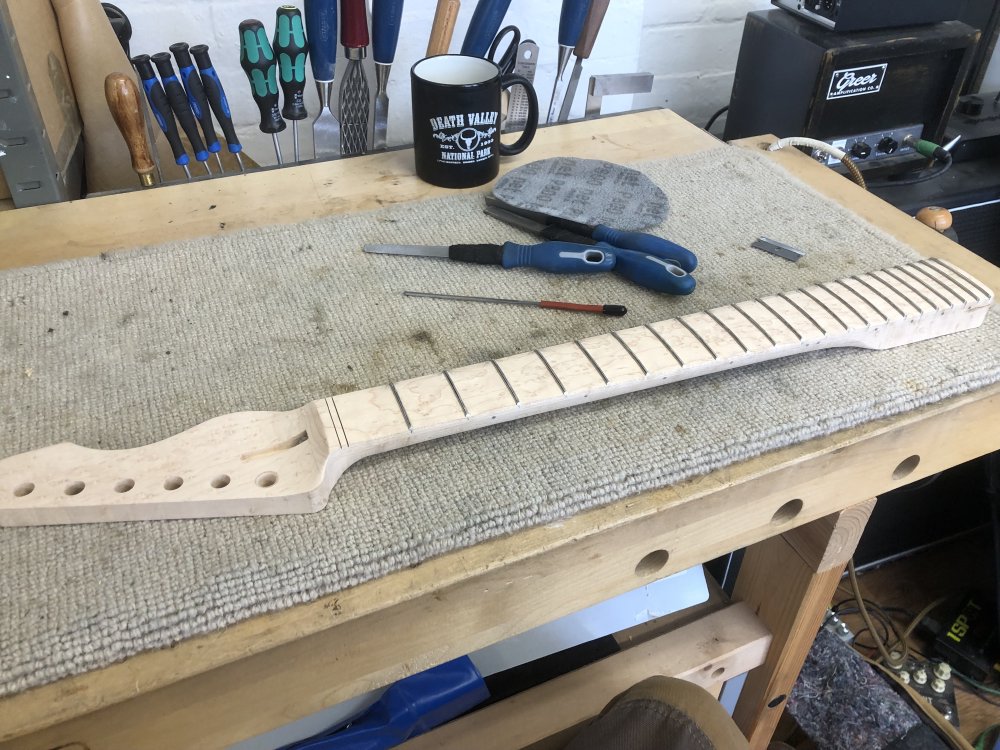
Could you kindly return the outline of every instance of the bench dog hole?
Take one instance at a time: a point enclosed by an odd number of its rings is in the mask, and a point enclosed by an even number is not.
[[[895,480],[900,480],[906,477],[914,471],[920,462],[920,455],[911,455],[900,463],[893,472],[892,477]]]
[[[229,484],[231,480],[228,475],[224,474],[217,476],[211,480],[211,485],[213,488],[220,489],[225,487]]]
[[[17,486],[14,490],[13,494],[17,497],[23,497],[29,494],[34,491],[35,487],[34,483],[30,482],[26,482]]]
[[[71,496],[76,495],[82,492],[86,486],[84,482],[80,481],[70,482],[65,488],[63,492],[67,495]]]
[[[176,476],[167,477],[164,481],[164,489],[171,491],[178,489],[183,485],[183,478]]]
[[[130,479],[123,479],[115,484],[114,488],[115,492],[120,493],[125,493],[129,491],[134,488],[135,484],[134,480]]]
[[[803,508],[804,502],[800,499],[794,499],[785,503],[779,507],[772,517],[771,524],[781,524],[789,521],[793,519],[800,513]]]
[[[663,568],[667,563],[669,559],[669,551],[660,549],[649,553],[642,558],[636,566],[635,573],[638,576],[647,576],[655,573]]]

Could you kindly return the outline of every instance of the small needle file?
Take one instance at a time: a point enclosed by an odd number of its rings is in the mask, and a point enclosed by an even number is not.
[[[620,305],[612,305],[582,304],[559,301],[543,300],[538,301],[459,295],[410,291],[404,291],[403,296],[459,301],[505,304],[571,311],[593,313],[615,317],[624,316],[627,312],[627,307]]]

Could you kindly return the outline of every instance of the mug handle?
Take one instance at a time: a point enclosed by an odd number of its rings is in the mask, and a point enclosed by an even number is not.
[[[528,112],[527,121],[521,135],[514,143],[509,145],[499,142],[499,155],[504,156],[510,156],[519,154],[524,151],[533,139],[537,129],[539,118],[539,110],[537,97],[531,82],[519,75],[508,74],[501,77],[500,84],[502,90],[517,85],[523,86],[528,97]]]

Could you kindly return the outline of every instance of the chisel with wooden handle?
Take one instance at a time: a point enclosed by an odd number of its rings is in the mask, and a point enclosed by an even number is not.
[[[146,131],[140,103],[138,88],[132,78],[120,73],[112,73],[105,78],[105,94],[111,114],[123,137],[130,154],[132,167],[138,176],[143,187],[148,187],[154,185],[153,174],[155,167],[146,137]]]
[[[449,51],[455,26],[460,8],[460,0],[438,0],[426,52],[427,57],[449,53]]]
[[[569,116],[582,73],[583,60],[588,59],[591,53],[608,8],[610,0],[592,0],[581,32],[574,51],[576,58],[573,70],[564,95],[557,122],[566,122]]]

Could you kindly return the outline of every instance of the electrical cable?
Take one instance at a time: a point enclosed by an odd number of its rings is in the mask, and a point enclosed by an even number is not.
[[[848,562],[847,568],[852,588],[855,594],[860,614],[866,625],[874,637],[875,628],[863,598],[852,557]],[[899,645],[903,648],[898,659],[894,659],[884,643],[875,638],[877,647],[882,659],[892,667],[899,667],[906,658],[908,651],[908,645],[904,639]]]
[[[977,690],[987,694],[1000,697],[1000,690],[989,686],[974,679],[952,668],[952,673],[958,676],[962,680]]]
[[[851,179],[863,189],[868,189],[865,180],[859,168],[846,152],[823,141],[816,139],[804,137],[787,137],[780,139],[768,147],[768,151],[776,151],[786,147],[795,146],[809,148],[820,151],[839,160],[848,170]]]
[[[942,165],[937,170],[925,169],[918,170],[912,177],[896,179],[889,178],[883,181],[871,183],[869,187],[880,188],[911,185],[926,182],[938,178],[948,171],[953,164],[953,158],[949,152],[946,159],[942,159]]]
[[[710,118],[708,122],[703,129],[710,132],[712,127],[719,118],[729,110],[729,105],[726,105],[714,113]]]

